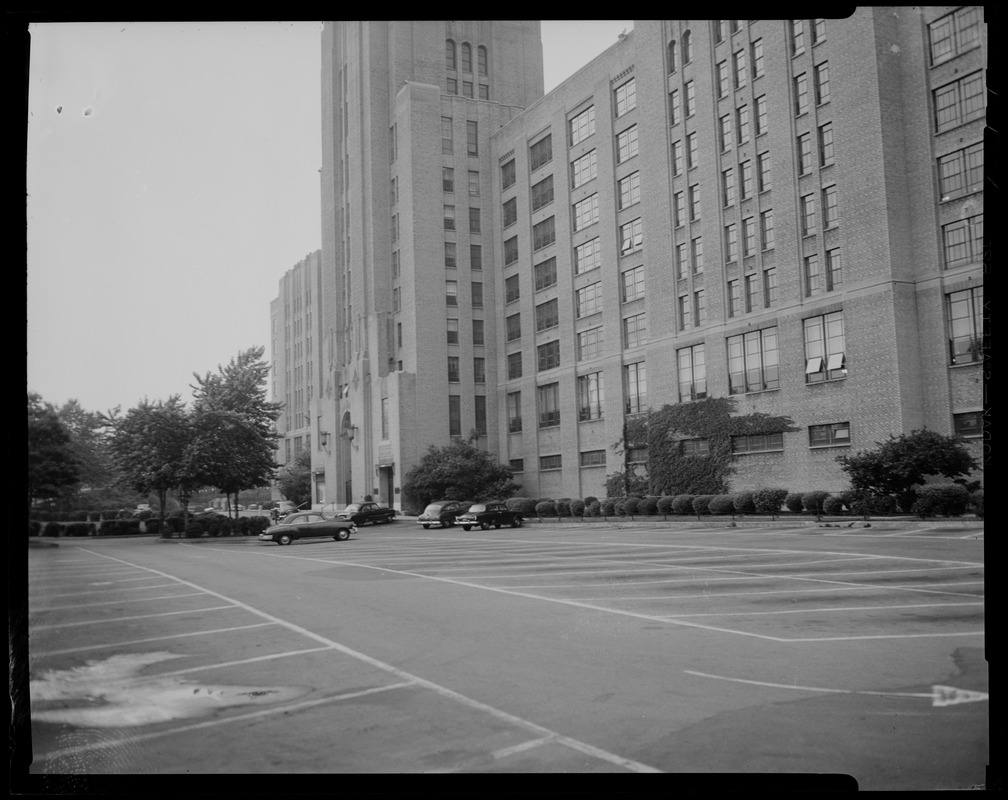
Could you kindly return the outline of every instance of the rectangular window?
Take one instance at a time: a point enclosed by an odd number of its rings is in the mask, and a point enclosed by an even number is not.
[[[743,257],[747,257],[753,255],[755,251],[756,240],[755,221],[751,216],[742,220],[742,229],[743,235],[742,239]]]
[[[516,198],[512,198],[504,202],[502,213],[502,222],[504,229],[517,222],[517,205]]]
[[[446,304],[449,306],[457,306],[457,298],[458,286],[457,281],[449,280],[446,283]]]
[[[791,20],[791,49],[792,55],[797,55],[804,52],[804,42],[805,20]]]
[[[698,221],[700,218],[700,189],[699,184],[689,186],[690,221]]]
[[[798,144],[797,148],[798,158],[798,171],[800,175],[804,175],[810,171],[812,166],[812,145],[810,133],[803,133],[798,136],[797,140]]]
[[[982,10],[978,7],[964,7],[935,21],[928,26],[929,34],[931,61],[933,66],[939,64],[973,48],[980,44],[980,28],[982,20]]]
[[[443,205],[443,225],[445,230],[455,230],[455,207],[452,205]]]
[[[638,133],[637,126],[635,125],[618,134],[617,139],[617,163],[623,163],[638,153]]]
[[[764,271],[764,305],[768,308],[772,306],[778,299],[777,290],[777,275],[776,268],[771,268]]]
[[[753,193],[753,179],[752,166],[750,161],[742,161],[739,166],[741,179],[740,184],[740,199],[745,200],[750,198]]]
[[[447,328],[447,344],[458,344],[459,340],[459,336],[458,319],[449,318],[446,320]]]
[[[560,365],[560,350],[559,341],[556,340],[537,346],[537,359],[538,371],[543,371],[555,368]]]
[[[682,191],[674,193],[674,223],[676,227],[684,225],[686,221],[685,204],[685,200],[684,193]]]
[[[829,228],[838,224],[838,203],[836,186],[827,186],[822,191],[823,223],[825,228]]]
[[[596,358],[602,355],[603,335],[603,329],[601,326],[578,332],[576,338],[577,356],[577,360],[580,361]]]
[[[470,197],[480,197],[480,188],[479,171],[469,170],[468,173],[468,192]]]
[[[518,243],[518,239],[515,235],[504,242],[504,261],[505,267],[518,261],[519,256]]]
[[[483,308],[483,282],[471,282],[471,300],[473,308]]]
[[[814,235],[816,231],[816,220],[815,195],[807,195],[802,197],[800,202],[802,218],[802,235],[807,236]]]
[[[691,240],[691,245],[692,267],[693,274],[699,274],[703,272],[704,265],[703,254],[703,246],[701,237],[696,237]]]
[[[842,286],[842,268],[839,248],[826,251],[826,287],[827,291],[832,291]]]
[[[745,54],[744,49],[733,53],[733,68],[735,89],[739,89],[747,83],[747,74]]]
[[[478,122],[470,120],[467,123],[467,153],[471,156],[478,156]]]
[[[736,200],[736,192],[734,174],[734,170],[730,167],[722,172],[723,200],[723,206],[729,206],[735,204]]]
[[[534,171],[552,160],[552,151],[551,134],[547,136],[530,146],[530,170]]]
[[[626,349],[636,347],[646,343],[646,315],[643,313],[642,313],[623,319],[623,347]]]
[[[520,432],[522,428],[521,403],[521,391],[508,393],[506,398],[508,417],[508,428],[510,433]]]
[[[828,68],[828,62],[823,62],[815,67],[814,77],[815,81],[816,103],[819,105],[829,102],[830,96]]]
[[[481,232],[481,209],[470,207],[469,212],[469,229],[471,233],[477,233]]]
[[[576,145],[588,137],[595,133],[595,111],[594,106],[591,106],[578,114],[569,121],[570,141],[571,146]]]
[[[631,78],[630,80],[616,88],[615,92],[616,112],[617,117],[621,116],[636,107],[636,96],[635,79]]]
[[[579,454],[581,467],[595,467],[600,466],[604,467],[606,464],[606,450],[594,450],[592,451],[583,451]]]
[[[625,403],[624,408],[626,414],[633,414],[642,412],[646,410],[646,398],[647,394],[646,377],[646,368],[643,362],[625,365],[623,369]]]
[[[601,266],[601,261],[600,242],[599,238],[594,238],[574,248],[574,274],[577,275]]]
[[[980,142],[968,147],[938,158],[939,191],[943,202],[955,197],[983,189],[984,176],[984,144]]]
[[[481,245],[475,244],[470,244],[470,268],[474,271],[482,271],[482,250]]]
[[[537,387],[537,402],[539,427],[551,427],[560,425],[559,390],[559,383],[553,383]]]
[[[479,436],[486,436],[487,432],[487,418],[486,395],[474,395],[475,430]],[[477,382],[483,382],[478,379]]]
[[[737,125],[738,143],[742,144],[749,141],[749,111],[748,106],[742,106],[736,110]]]
[[[444,242],[445,250],[445,259],[444,259],[446,268],[457,268],[456,243],[454,242]]]
[[[705,298],[704,290],[701,289],[694,292],[694,313],[695,325],[700,326],[706,321]]]
[[[523,373],[522,364],[522,352],[518,352],[512,353],[507,356],[507,374],[508,380],[512,380],[521,378]]]
[[[486,382],[485,371],[485,357],[474,357],[473,361],[474,369],[474,382],[481,384]]]
[[[741,297],[741,289],[739,280],[733,280],[728,282],[728,313],[729,317],[733,317],[742,312]]]
[[[553,176],[549,175],[543,180],[532,186],[531,191],[531,203],[532,211],[536,211],[553,201],[554,197]]]
[[[806,74],[802,73],[794,78],[795,114],[799,116],[808,112],[809,105],[808,79]]]
[[[691,169],[697,166],[698,162],[698,138],[696,132],[691,132],[686,136],[687,144],[687,168]]]
[[[674,126],[682,120],[680,94],[679,90],[675,89],[669,93],[669,108],[670,124]]]
[[[983,359],[983,288],[979,287],[947,294],[947,313],[949,321],[949,337],[950,363],[956,365],[979,362]]]
[[[515,160],[512,159],[501,166],[501,177],[502,189],[506,189],[515,184],[516,178]]]
[[[726,151],[731,148],[732,143],[731,122],[731,115],[724,115],[719,118],[719,132],[720,148],[722,152]]]
[[[677,140],[671,144],[671,160],[672,174],[677,177],[682,175],[684,171],[684,162],[683,145],[681,140]]]
[[[555,285],[557,281],[556,266],[556,257],[551,258],[534,266],[535,291],[539,291],[548,287]]]
[[[558,470],[562,469],[562,456],[558,454],[554,455],[541,456],[539,460],[540,471]]]
[[[681,449],[682,456],[705,456],[710,454],[708,439],[687,439],[680,441]]]
[[[983,249],[983,213],[942,226],[943,249],[946,269],[974,262],[978,262],[982,259]]]
[[[986,106],[981,72],[975,72],[956,81],[934,90],[934,99],[936,132],[942,132],[983,116]]]
[[[842,312],[833,313],[804,320],[804,334],[806,365],[805,372],[806,383],[812,383],[845,378],[847,374],[847,367],[845,353],[845,341]]]
[[[645,288],[644,266],[639,266],[622,273],[622,294],[624,303],[633,301],[644,296]]]
[[[544,303],[537,305],[535,309],[536,319],[536,330],[537,332],[558,326],[559,321],[558,312],[558,300],[555,298]]]
[[[753,78],[761,78],[765,71],[763,48],[763,44],[761,39],[757,39],[751,44],[752,54]]]
[[[474,319],[472,322],[472,341],[474,345],[482,345],[485,343],[484,324],[484,320],[478,319]]]
[[[518,458],[520,459],[510,459],[509,463],[509,467],[513,473],[523,473],[523,461],[525,460]]]
[[[776,326],[761,330],[749,332],[727,338],[729,381],[729,394],[737,394],[775,389],[779,389],[779,358]]]
[[[555,241],[555,221],[554,217],[550,217],[545,220],[537,224],[533,228],[533,250],[538,250],[551,244]]]
[[[681,331],[685,330],[692,326],[691,304],[689,296],[683,295],[678,297],[679,329]]]
[[[595,193],[574,204],[573,209],[573,228],[575,232],[581,230],[590,225],[598,221],[599,213],[598,193]]]
[[[768,128],[768,121],[767,100],[765,94],[754,99],[755,107],[755,132],[757,136],[766,133]]]
[[[819,127],[819,137],[820,165],[824,167],[834,163],[833,129],[831,123],[827,123]]]
[[[736,224],[731,223],[725,226],[725,257],[726,261],[731,262],[738,259],[738,234]]]
[[[578,405],[579,421],[602,419],[603,401],[603,375],[600,371],[589,375],[578,376],[577,381]]]
[[[576,188],[597,177],[597,151],[593,149],[577,159],[571,164],[572,188]]]
[[[804,258],[805,292],[805,296],[808,297],[818,292],[820,287],[819,276],[819,265],[818,256],[814,254]]]
[[[457,395],[448,395],[449,411],[449,432],[450,436],[461,436],[461,398]]]
[[[602,293],[601,286],[601,282],[595,282],[575,291],[575,298],[576,314],[577,318],[582,318],[601,311],[601,297]]]
[[[983,411],[974,411],[972,412],[953,414],[954,434],[964,438],[973,438],[983,436]]]
[[[507,341],[514,341],[521,338],[520,312],[507,317],[506,322],[506,329]]]
[[[706,384],[705,348],[702,344],[677,350],[679,401],[684,402],[699,400],[707,397]]]
[[[443,191],[446,193],[454,193],[454,169],[447,167],[442,167],[443,177]]]
[[[838,423],[809,426],[809,446],[813,448],[840,445],[850,445],[850,426],[849,422]]]
[[[459,357],[455,356],[448,356],[447,360],[448,382],[459,382],[460,378],[459,365]]]
[[[642,221],[640,217],[620,226],[619,234],[620,236],[620,254],[623,255],[642,249]]]
[[[813,45],[818,44],[825,40],[826,34],[826,19],[822,18],[813,19],[812,41]]]
[[[768,191],[771,187],[770,163],[769,152],[765,152],[757,155],[757,175],[758,191],[763,192]]]
[[[754,274],[745,276],[746,309],[747,313],[758,309],[758,302],[759,292],[757,276]]]
[[[640,201],[640,172],[634,172],[619,181],[619,208],[624,209]]]
[[[717,98],[724,98],[727,94],[729,86],[729,77],[727,60],[716,63]]]
[[[677,243],[676,248],[677,276],[680,279],[685,279],[689,271],[689,260],[686,243]]]
[[[453,123],[451,117],[441,117],[442,144],[442,152],[445,154],[453,154]]]
[[[772,433],[770,434],[762,434],[735,436],[731,436],[732,452],[738,454],[744,453],[777,452],[783,452],[783,433]]]
[[[694,114],[696,109],[695,86],[693,80],[688,80],[684,86],[684,106],[685,116],[689,117]]]

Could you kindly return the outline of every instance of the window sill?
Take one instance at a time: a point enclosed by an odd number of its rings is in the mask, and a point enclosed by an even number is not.
[[[844,443],[838,442],[834,443],[819,445],[810,445],[809,448],[811,450],[822,450],[835,448],[840,447],[850,447],[853,445],[849,442]]]
[[[963,199],[972,195],[983,193],[983,186],[979,185],[965,190],[960,191],[954,194],[948,194],[941,196],[939,203],[943,204],[949,202]]]

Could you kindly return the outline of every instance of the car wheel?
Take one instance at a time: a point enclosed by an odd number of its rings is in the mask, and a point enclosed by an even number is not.
[[[290,545],[292,541],[292,536],[288,533],[284,533],[279,536],[277,540],[279,545]]]
[[[444,520],[440,521],[440,527],[442,528],[446,528],[448,525],[449,524],[445,521]]]
[[[349,537],[349,529],[342,528],[337,531],[334,537],[335,540],[340,541],[346,541]]]
[[[427,530],[430,527],[429,524],[422,524],[423,529]]]
[[[522,519],[517,517],[512,519],[511,526],[514,528],[521,527],[522,523]]]
[[[489,524],[485,522],[481,522],[480,525],[481,529],[485,531],[489,528]]]
[[[463,530],[467,532],[471,529],[471,526],[467,525],[463,525]]]

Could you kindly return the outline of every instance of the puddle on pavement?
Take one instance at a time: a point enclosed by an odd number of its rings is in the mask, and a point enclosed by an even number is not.
[[[48,671],[30,681],[32,720],[41,722],[62,723],[85,727],[113,727],[136,726],[205,715],[230,706],[284,702],[306,694],[309,689],[296,687],[233,686],[193,682],[180,675],[143,676],[139,674],[145,667],[182,656],[168,652],[116,655],[104,660],[92,660],[72,669]]]

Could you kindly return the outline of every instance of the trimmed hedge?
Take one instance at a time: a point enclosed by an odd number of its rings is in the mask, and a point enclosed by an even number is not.
[[[675,513],[673,507],[674,497],[666,495],[659,498],[657,502],[657,508],[658,512],[666,516],[671,513]]]
[[[572,517],[581,518],[585,515],[586,505],[585,501],[580,499],[573,499],[570,504],[570,512]]]
[[[536,516],[536,506],[538,501],[534,498],[520,497],[512,497],[504,502],[508,510],[520,513],[523,517],[528,518]]]
[[[833,495],[829,495],[823,502],[822,506],[825,514],[832,515],[840,515],[843,511],[843,503],[840,497]]]
[[[731,495],[725,494],[720,494],[711,498],[708,507],[709,513],[716,515],[734,515],[736,511],[736,498]]]
[[[540,518],[547,517],[557,516],[556,503],[551,500],[543,500],[535,504],[535,515]]]
[[[709,505],[714,496],[715,495],[698,495],[693,499],[692,506],[694,512],[699,516],[706,514],[709,514]]]
[[[733,501],[734,511],[740,514],[751,514],[756,513],[757,509],[754,500],[754,492],[750,491],[742,491],[731,495]]]
[[[786,489],[768,487],[757,489],[753,494],[753,501],[755,508],[758,513],[768,513],[775,516],[781,511],[782,505],[784,505],[789,494]]]
[[[675,514],[686,515],[693,513],[693,502],[696,496],[685,494],[683,495],[676,495],[673,499],[671,508]]]
[[[922,519],[928,516],[937,516],[956,517],[965,514],[970,501],[970,494],[965,487],[955,484],[947,485],[930,485],[922,487],[919,491],[917,499],[911,509]]]
[[[823,514],[823,503],[830,493],[823,491],[811,491],[802,494],[801,498],[803,507],[806,512],[818,515]]]
[[[786,495],[783,502],[785,507],[790,511],[797,514],[802,512],[804,508],[804,504],[802,498],[804,493],[797,493],[791,492]]]
[[[978,489],[971,494],[970,499],[970,507],[974,514],[983,520],[984,516],[984,489]]]

